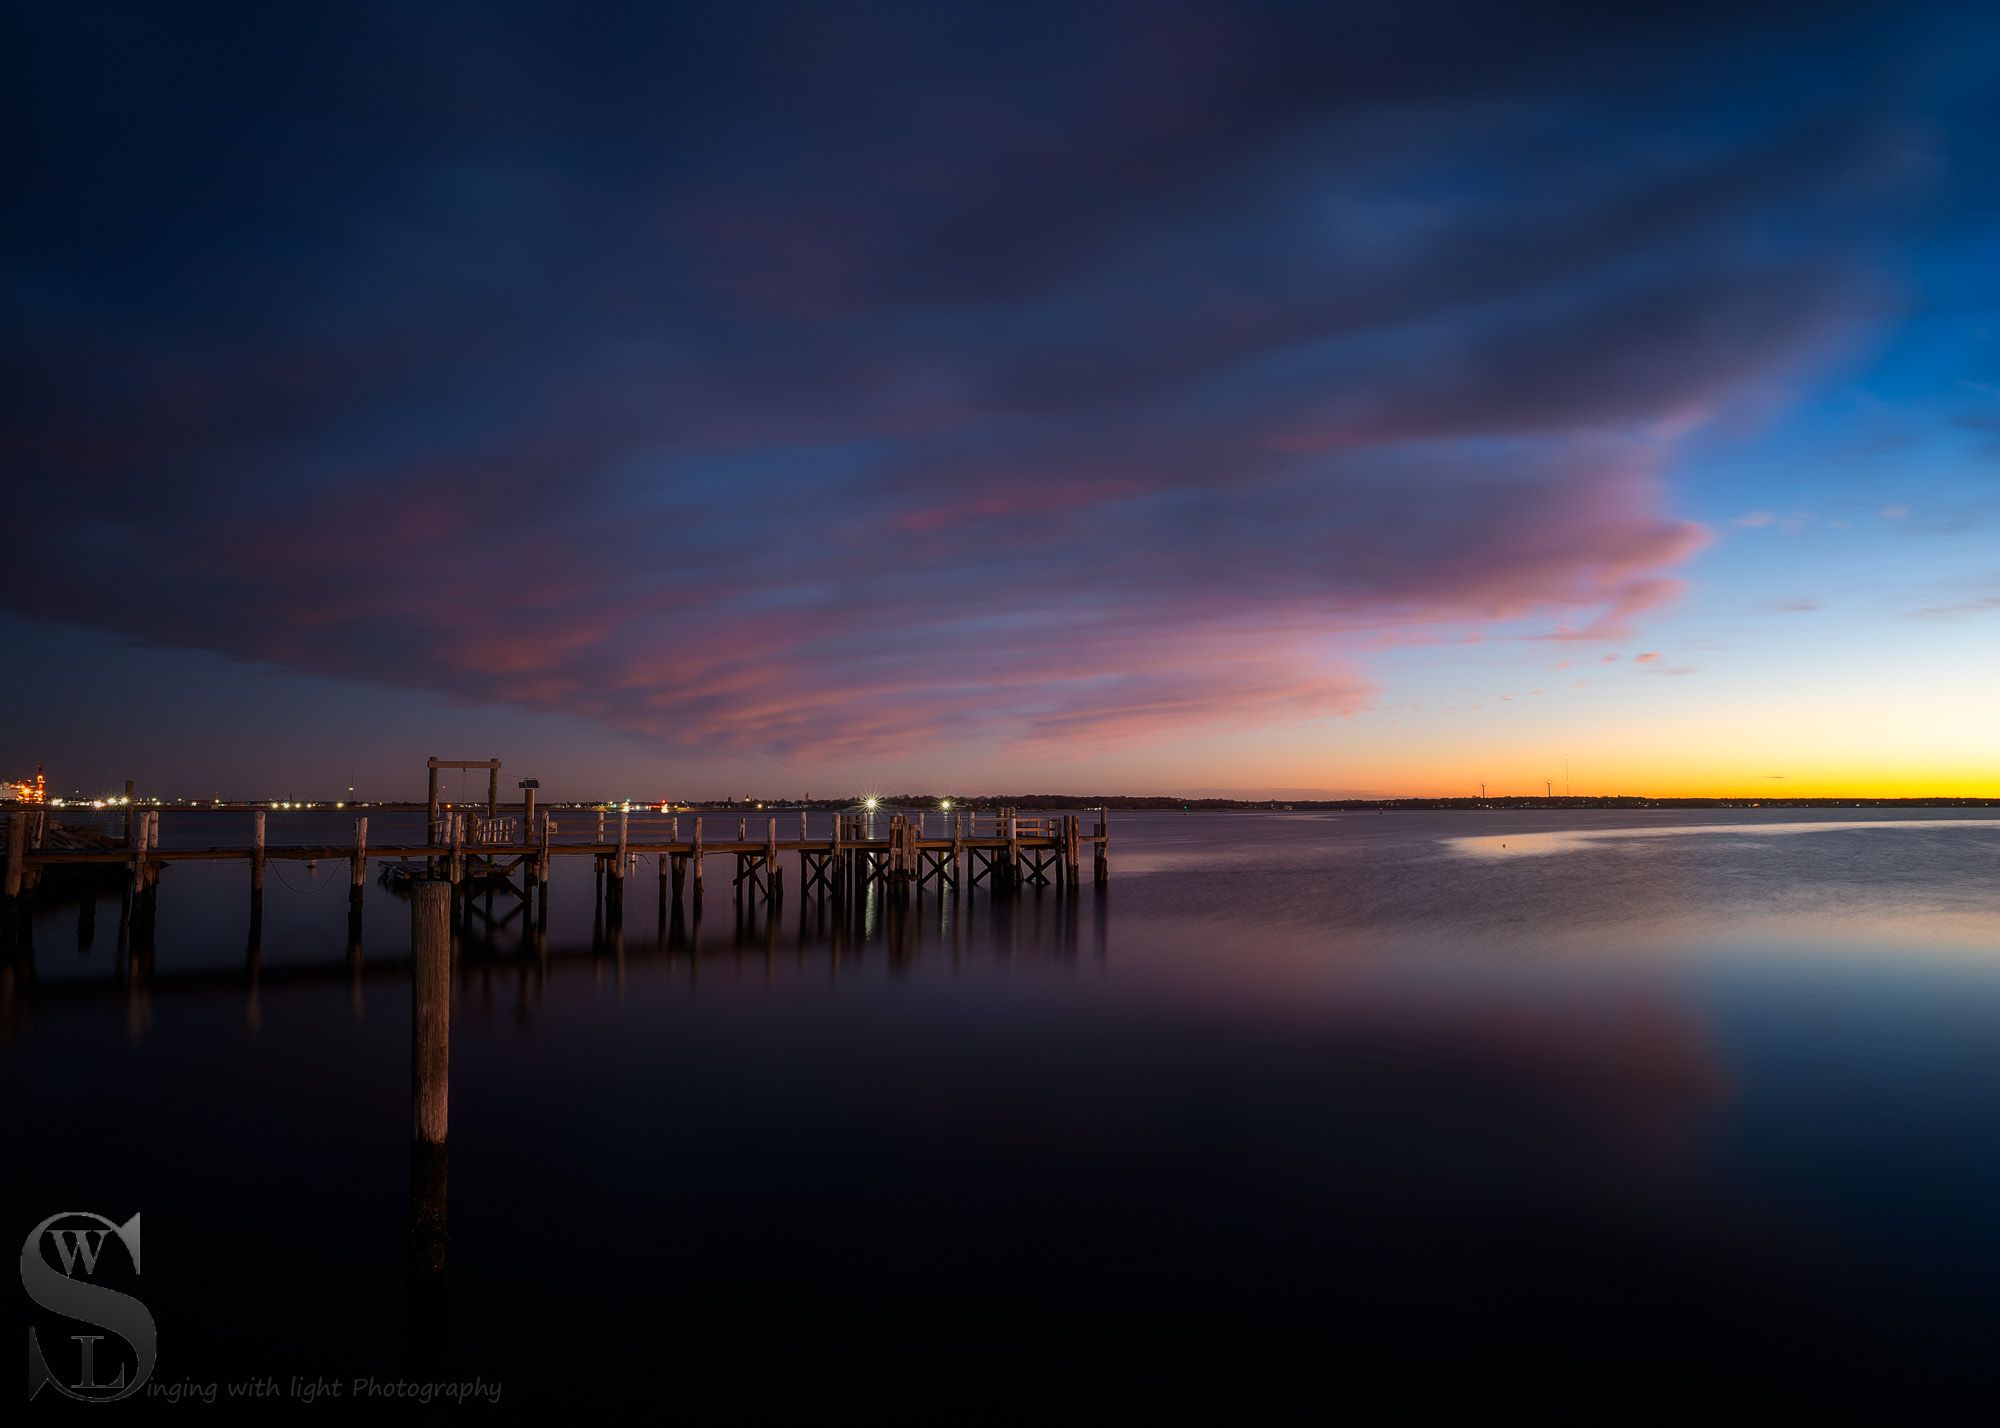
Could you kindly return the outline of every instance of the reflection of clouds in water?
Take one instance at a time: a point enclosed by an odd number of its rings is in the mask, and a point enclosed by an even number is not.
[[[1962,828],[2000,828],[2000,819],[1912,819],[1908,820],[1858,820],[1769,824],[1722,824],[1578,830],[1457,837],[1440,840],[1446,848],[1465,854],[1486,857],[1552,853],[1578,850],[1591,845],[1641,839],[1697,835],[1727,837],[1749,846],[1771,836],[1858,830]]]

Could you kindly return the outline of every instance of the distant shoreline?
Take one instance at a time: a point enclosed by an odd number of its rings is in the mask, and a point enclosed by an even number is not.
[[[947,801],[953,810],[984,813],[1003,808],[1034,810],[1106,808],[1112,811],[1413,811],[1528,811],[1810,808],[2000,808],[2000,796],[1870,797],[1843,796],[1755,797],[1539,796],[1302,800],[1239,800],[1208,797],[1183,799],[1165,795],[1074,795],[1050,794],[983,796],[902,794],[879,797],[879,811],[942,811]],[[348,800],[198,801],[140,798],[134,798],[134,806],[189,812],[324,812],[339,811],[426,812],[425,802]],[[861,802],[851,799],[702,801],[671,804],[671,811],[741,815],[856,810]],[[658,800],[551,800],[539,806],[556,809],[617,808],[628,804],[633,811],[658,811]],[[50,806],[77,812],[117,812],[123,804],[65,800]],[[39,805],[0,801],[0,812],[25,811]],[[483,807],[482,800],[460,800],[448,807]],[[519,802],[503,802],[500,807],[519,809]]]

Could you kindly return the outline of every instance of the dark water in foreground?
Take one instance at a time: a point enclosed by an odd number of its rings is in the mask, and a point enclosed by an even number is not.
[[[150,983],[127,990],[114,894],[98,903],[86,952],[75,902],[43,907],[30,957],[5,973],[0,1073],[8,1244],[57,1209],[144,1216],[143,1297],[160,1329],[155,1386],[299,1375],[497,1381],[513,1406],[623,1399],[699,1416],[1062,1414],[1105,1400],[1134,1410],[1222,1392],[1243,1405],[1357,1412],[1385,1387],[1398,1401],[1583,1408],[1615,1418],[1740,1390],[1788,1404],[1990,1400],[2000,1305],[2000,824],[1967,814],[1823,813],[1125,815],[1114,819],[1113,883],[1074,897],[926,899],[838,931],[797,897],[744,925],[712,894],[700,927],[660,936],[649,874],[633,883],[621,941],[593,928],[588,864],[559,867],[545,950],[514,921],[467,934],[453,1004],[449,1263],[441,1300],[407,1295],[409,1013],[406,904],[372,884],[360,959],[348,950],[342,867],[273,873],[254,979],[246,967],[244,868],[180,866],[166,872]],[[214,818],[183,831],[168,817],[167,844],[229,840]],[[302,815],[273,838],[345,836]]]

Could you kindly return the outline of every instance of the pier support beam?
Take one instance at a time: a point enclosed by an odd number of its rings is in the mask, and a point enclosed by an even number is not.
[[[703,897],[703,820],[697,816],[694,821],[691,857],[691,872],[692,882],[691,905],[693,910],[699,910]]]
[[[608,899],[608,911],[613,921],[622,925],[623,898],[628,861],[629,813],[621,809],[618,820],[616,850],[609,872]]]
[[[520,843],[525,847],[533,847],[535,840],[535,816],[536,788],[527,785],[533,781],[523,781],[523,808]],[[532,863],[530,865],[532,877]]]

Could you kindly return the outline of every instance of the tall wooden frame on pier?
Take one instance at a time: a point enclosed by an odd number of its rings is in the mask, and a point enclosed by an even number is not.
[[[436,843],[436,829],[439,813],[439,771],[443,769],[485,769],[489,771],[489,783],[487,813],[489,819],[498,818],[499,778],[502,762],[497,757],[485,760],[461,760],[441,759],[434,756],[427,759],[428,779],[427,810],[427,842]]]

